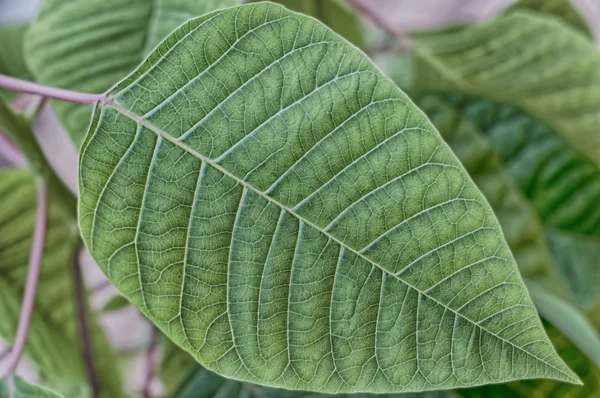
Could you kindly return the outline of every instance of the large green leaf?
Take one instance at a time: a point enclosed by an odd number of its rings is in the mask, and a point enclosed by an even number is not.
[[[28,383],[18,376],[12,377],[12,391],[9,391],[8,381],[4,380],[0,380],[0,398],[62,398],[62,395],[59,394],[46,388]]]
[[[487,23],[424,36],[416,40],[416,53],[419,64],[417,76],[417,88],[421,90],[434,90],[458,88],[471,94],[516,105],[547,124],[570,143],[572,147],[600,166],[600,135],[598,131],[600,120],[600,53],[591,41],[575,30],[555,18],[531,11],[516,11]]]
[[[26,346],[26,355],[37,364],[41,372],[58,385],[83,384],[87,381],[81,354],[79,334],[75,317],[72,270],[77,240],[75,225],[71,212],[51,195],[48,223],[42,267],[31,326]],[[10,342],[14,339],[19,317],[36,214],[35,186],[33,177],[29,171],[17,169],[5,169],[0,172],[0,257],[0,336]],[[122,397],[119,374],[114,369],[114,358],[110,353],[105,338],[97,325],[92,324],[95,357],[104,397]]]
[[[119,289],[171,338],[205,366],[231,378],[277,387],[335,392],[393,392],[448,388],[525,378],[545,377],[578,382],[551,348],[490,207],[424,114],[361,53],[319,22],[267,3],[233,8],[193,20],[174,32],[135,73],[116,87],[98,105],[80,157],[80,227],[95,260]]]
[[[164,37],[188,19],[199,16],[219,8],[235,5],[238,0],[47,0],[37,19],[32,25],[26,38],[26,59],[37,81],[68,89],[93,93],[103,92],[132,72]],[[92,111],[92,106],[54,101],[53,105],[60,120],[68,130],[77,144],[81,142],[87,129]]]
[[[355,45],[362,48],[364,45],[363,26],[359,17],[343,0],[274,0],[273,2],[280,4],[293,11],[314,17],[321,21],[337,33]]]

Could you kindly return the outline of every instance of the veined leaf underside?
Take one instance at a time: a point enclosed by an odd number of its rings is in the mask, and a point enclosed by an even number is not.
[[[80,159],[80,223],[87,246],[111,280],[163,330],[205,366],[229,377],[272,386],[328,392],[396,392],[457,387],[524,378],[545,377],[578,382],[550,346],[490,207],[423,113],[358,50],[314,20],[269,3],[232,8],[193,20],[172,34],[135,73],[112,90],[97,107]]]

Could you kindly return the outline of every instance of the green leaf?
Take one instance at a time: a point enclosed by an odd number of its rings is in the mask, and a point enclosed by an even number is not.
[[[592,39],[592,34],[587,23],[574,6],[572,0],[519,0],[510,10],[520,10],[518,9],[532,10],[556,17],[583,33],[588,37]]]
[[[2,44],[2,51],[0,51],[0,74],[12,76],[28,80],[32,78],[25,64],[23,53],[23,39],[28,26],[24,25],[0,25],[0,41]],[[9,98],[13,97],[14,93],[2,90],[0,90],[0,94],[4,94]]]
[[[0,398],[63,398],[62,395],[41,386],[31,384],[17,376],[12,377],[12,393],[8,393],[10,388],[6,380],[0,380]]]
[[[79,344],[80,339],[75,316],[75,306],[71,273],[78,240],[72,213],[61,204],[51,193],[48,223],[42,267],[31,326],[28,336],[25,353],[49,379],[58,384],[79,384],[87,382]],[[0,174],[0,257],[0,336],[10,342],[14,339],[19,317],[36,214],[35,186],[33,176],[28,170],[12,169],[2,169]],[[94,347],[100,379],[105,393],[104,397],[122,397],[119,374],[114,371],[113,357],[103,335],[97,325],[93,324],[91,328],[94,336]]]
[[[107,312],[116,311],[123,309],[131,304],[125,297],[121,295],[117,295],[107,302],[105,306],[102,309],[103,312]]]
[[[581,34],[555,18],[531,11],[516,11],[490,22],[461,29],[424,36],[416,40],[416,50],[418,62],[417,89],[424,90],[459,89],[470,94],[515,105],[544,122],[560,135],[575,149],[600,166],[600,134],[596,133],[600,122],[600,115],[597,111],[600,104],[600,53],[593,43]]]
[[[554,295],[538,284],[534,283],[527,283],[528,290],[533,301],[541,316],[547,320],[566,336],[600,368],[600,336],[593,326],[577,308]]]
[[[293,11],[301,13],[316,18],[350,42],[360,48],[364,48],[365,43],[361,21],[359,17],[347,4],[340,0],[275,0],[272,2],[280,4]]]
[[[46,0],[37,19],[32,25],[26,37],[25,46],[26,59],[37,81],[50,85],[83,92],[100,93],[107,90],[134,70],[164,37],[188,19],[205,14],[216,9],[237,4],[238,0],[160,0],[156,1],[142,0]],[[53,106],[59,118],[77,144],[81,143],[88,126],[92,112],[92,106],[53,101]]]
[[[600,267],[598,267],[598,255],[600,252],[600,238],[591,236],[586,236],[554,230],[549,230],[546,235],[551,252],[554,260],[578,302],[582,307],[587,308],[596,303],[600,303],[600,289],[598,289],[598,282],[600,279]]]
[[[317,21],[269,3],[237,7],[192,20],[172,34],[137,71],[113,89],[98,106],[80,156],[80,225],[87,247],[111,281],[157,325],[204,366],[230,378],[278,387],[326,392],[396,392],[450,388],[525,378],[545,377],[578,382],[549,344],[491,208],[424,114],[359,51]]]
[[[166,396],[174,397],[177,390],[179,390],[186,380],[194,378],[190,375],[197,367],[196,361],[191,355],[177,346],[168,338],[163,336],[161,343],[162,347],[162,361],[161,359],[158,375],[160,380],[165,388]]]

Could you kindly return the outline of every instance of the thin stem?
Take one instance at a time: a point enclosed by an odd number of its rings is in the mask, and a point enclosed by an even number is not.
[[[83,278],[80,264],[77,258],[73,261],[74,267],[74,280],[75,300],[80,337],[81,344],[92,395],[93,398],[99,397],[100,388],[95,365],[94,357],[87,319],[85,293]]]
[[[4,88],[13,91],[38,95],[45,97],[83,104],[90,104],[101,101],[105,98],[105,94],[91,94],[62,89],[44,85],[19,79],[3,75],[0,75],[0,88]]]
[[[35,301],[36,292],[40,273],[46,232],[48,201],[48,194],[46,182],[40,182],[38,187],[37,210],[36,224],[33,239],[29,260],[28,272],[23,301],[15,342],[8,361],[8,366],[4,374],[0,379],[11,376],[15,371],[23,354]]]
[[[143,398],[152,398],[151,389],[151,384],[153,379],[154,373],[154,365],[155,367],[154,359],[156,350],[158,343],[158,334],[156,328],[152,327],[149,345],[146,351],[145,359],[146,369],[142,390],[142,394]]]

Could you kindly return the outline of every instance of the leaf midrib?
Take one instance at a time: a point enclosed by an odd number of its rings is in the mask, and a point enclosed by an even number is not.
[[[246,182],[233,174],[217,163],[196,151],[192,148],[168,134],[141,117],[133,113],[116,102],[108,96],[105,96],[99,101],[105,106],[111,107],[116,111],[133,120],[139,125],[142,125],[157,135],[197,158],[238,183],[243,187],[257,194],[264,199],[277,206],[307,225],[312,227],[357,256],[416,291],[421,295],[428,298],[454,314],[458,317],[465,319],[476,327],[480,329],[520,351],[532,357],[564,375],[566,379],[576,384],[581,384],[580,380],[574,378],[570,375],[543,359],[536,356],[524,348],[520,347],[488,330],[474,321],[448,307],[443,303],[394,274],[384,268],[374,261],[368,258],[363,254],[347,245],[310,221],[297,214],[293,209],[286,206]]]

